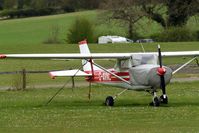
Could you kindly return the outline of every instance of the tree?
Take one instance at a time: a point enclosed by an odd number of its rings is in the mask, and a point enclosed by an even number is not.
[[[147,16],[160,24],[165,28],[168,27],[177,26],[181,26],[185,25],[190,17],[196,15],[199,11],[199,1],[197,0],[167,0],[163,1],[159,0],[149,0],[151,1],[145,0],[140,0],[140,1],[144,12],[148,14]],[[166,15],[167,17],[164,16]]]
[[[24,5],[24,0],[17,0],[17,9],[23,9]]]
[[[4,0],[4,6],[3,4],[4,7],[2,8],[7,9],[13,9],[17,4],[17,0]]]
[[[0,0],[0,10],[4,10],[3,9],[4,0]]]
[[[48,4],[46,1],[48,0],[32,0],[30,6],[33,8],[39,9],[44,8],[46,8]]]
[[[130,38],[134,38],[135,33],[136,33],[135,29],[135,25],[145,14],[141,11],[141,7],[138,3],[137,0],[125,0],[125,2],[122,0],[108,0],[102,5],[103,9],[105,9],[107,10],[106,14],[110,14],[108,15],[108,19],[117,20],[121,23],[124,28],[126,24],[127,25],[128,31],[128,37]]]
[[[168,26],[181,26],[185,25],[190,17],[194,15],[199,11],[198,9],[199,1],[195,0],[168,0],[167,6],[168,10]]]
[[[143,12],[145,12],[147,17],[150,19],[154,20],[155,21],[161,25],[161,26],[165,28],[167,25],[167,24],[164,18],[164,14],[167,12],[167,8],[166,10],[165,7],[166,2],[165,1],[157,0],[149,0],[151,1],[145,0],[140,0],[140,3],[139,3],[142,7]]]

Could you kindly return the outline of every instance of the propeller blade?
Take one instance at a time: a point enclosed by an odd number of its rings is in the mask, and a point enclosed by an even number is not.
[[[166,87],[165,82],[164,75],[166,71],[165,68],[162,67],[162,57],[161,52],[160,45],[158,45],[158,51],[159,63],[160,67],[158,68],[157,72],[160,77],[160,81],[161,81],[160,87],[162,90],[163,95],[166,95]]]
[[[166,88],[164,76],[165,75],[161,76],[160,75],[161,85],[163,95],[167,94],[166,93]]]
[[[158,51],[159,63],[161,69],[162,67],[162,58],[160,45],[158,45]]]

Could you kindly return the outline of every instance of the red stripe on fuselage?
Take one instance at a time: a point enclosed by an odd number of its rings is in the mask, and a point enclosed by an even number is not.
[[[97,70],[95,72],[94,70],[94,75],[91,81],[94,82],[110,82],[121,81],[121,80],[114,76],[109,73],[105,72],[106,71]],[[130,77],[129,79],[129,73],[127,72],[117,72],[112,70],[114,69],[111,69],[111,72],[115,74],[128,81],[129,81]],[[89,81],[90,81],[91,78],[90,77],[86,77],[86,80]],[[90,71],[85,71],[86,73],[91,74],[93,73]]]

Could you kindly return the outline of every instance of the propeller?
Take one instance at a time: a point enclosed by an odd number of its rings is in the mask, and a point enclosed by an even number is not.
[[[158,50],[159,64],[160,66],[157,70],[157,72],[160,77],[160,88],[162,89],[163,97],[164,98],[166,98],[166,88],[164,74],[166,73],[166,69],[163,67],[162,62],[162,57],[161,52],[160,45],[158,45]]]

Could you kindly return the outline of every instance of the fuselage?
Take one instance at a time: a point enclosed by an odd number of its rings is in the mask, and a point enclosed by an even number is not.
[[[109,73],[102,70],[94,70],[96,71],[91,72],[93,71],[86,71],[84,72],[94,75],[91,77],[86,77],[86,81],[95,83],[108,85],[117,87],[130,89],[135,90],[143,90],[150,89],[150,86],[136,85],[129,85],[125,83],[121,80],[114,76]],[[114,68],[110,69],[107,70],[117,75],[118,76],[119,76],[125,80],[130,82],[130,76],[128,71],[126,72],[118,72],[117,72]]]
[[[103,84],[125,88],[133,90],[139,90],[139,91],[143,90],[147,90],[153,88],[153,89],[156,88],[157,89],[161,87],[160,84],[161,84],[160,77],[158,74],[158,70],[159,66],[158,65],[144,64],[145,65],[141,65],[133,67],[132,67],[125,71],[118,71],[113,68],[111,69],[106,69],[110,72],[107,72],[102,70],[84,71],[87,73],[93,75],[90,77],[86,77],[86,80],[90,82]],[[164,65],[165,72],[164,76],[165,84],[168,84],[170,81],[172,77],[172,70],[169,68],[165,66]],[[113,75],[114,74],[128,82],[130,83],[128,84],[126,83],[120,79]]]

